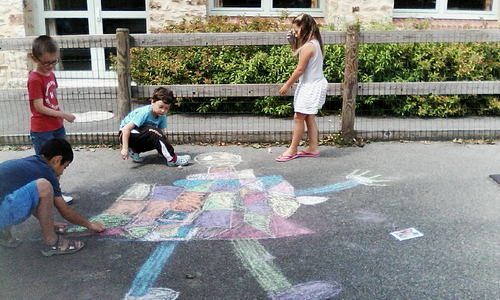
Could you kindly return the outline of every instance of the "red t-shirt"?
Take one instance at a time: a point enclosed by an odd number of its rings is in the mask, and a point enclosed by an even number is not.
[[[43,132],[57,130],[63,126],[63,122],[62,118],[44,115],[36,111],[33,101],[35,99],[43,99],[43,105],[53,110],[60,111],[58,103],[56,90],[58,86],[54,73],[52,71],[49,76],[45,76],[36,72],[31,71],[29,75],[27,85],[28,89],[30,109],[32,114],[30,129],[35,132]]]

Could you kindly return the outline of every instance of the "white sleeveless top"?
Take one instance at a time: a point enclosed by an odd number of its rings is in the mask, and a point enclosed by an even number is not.
[[[323,69],[323,56],[319,42],[315,39],[311,39],[310,41],[315,47],[315,52],[313,56],[309,60],[303,73],[299,79],[299,82],[308,83],[324,78]]]

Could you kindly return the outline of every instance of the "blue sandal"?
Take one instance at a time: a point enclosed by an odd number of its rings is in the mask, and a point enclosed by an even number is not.
[[[74,253],[78,251],[83,248],[84,244],[84,243],[80,241],[80,244],[77,248],[76,243],[77,241],[68,239],[68,243],[65,249],[60,249],[62,248],[64,239],[62,235],[57,234],[57,238],[55,242],[51,245],[46,245],[46,249],[41,250],[43,256],[49,257],[53,255],[69,254]]]

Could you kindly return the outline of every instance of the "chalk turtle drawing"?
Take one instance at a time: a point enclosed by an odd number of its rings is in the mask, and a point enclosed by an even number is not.
[[[229,240],[233,247],[236,255],[245,267],[273,300],[287,299],[292,300],[305,299],[318,300],[334,297],[341,293],[343,285],[334,281],[314,281],[292,285],[272,261],[272,256],[257,240],[268,239],[308,234],[315,234],[312,230],[302,227],[287,219],[302,205],[316,205],[329,199],[316,195],[334,192],[355,187],[359,185],[382,186],[384,180],[375,180],[379,176],[365,177],[368,172],[360,173],[356,171],[346,176],[346,181],[330,185],[302,190],[296,190],[279,175],[256,177],[251,169],[237,171],[234,167],[242,161],[240,156],[223,152],[214,152],[198,155],[194,161],[208,167],[208,173],[189,175],[186,179],[176,181],[173,186],[156,186],[144,183],[135,183],[106,210],[90,220],[103,222],[108,229],[104,232],[96,235],[108,238],[112,236],[117,239],[161,242],[138,272],[124,300],[173,300],[179,296],[179,292],[166,288],[153,288],[153,285],[170,256],[179,242],[199,239],[206,240]],[[75,227],[67,231],[76,237],[91,234],[82,227]]]

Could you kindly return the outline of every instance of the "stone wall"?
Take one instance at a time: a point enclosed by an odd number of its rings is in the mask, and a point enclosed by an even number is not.
[[[334,26],[338,29],[345,29],[346,24],[350,24],[359,23],[363,25],[368,25],[372,23],[392,23],[394,0],[348,0],[338,1],[326,0],[325,22]]]
[[[24,87],[26,84],[28,67],[26,51],[0,51],[0,88],[5,88]],[[24,0],[2,0],[2,4],[0,6],[0,38],[19,37],[26,37],[25,14]]]
[[[207,14],[207,4],[206,0],[149,0],[150,17],[149,24],[150,32],[157,32],[166,26],[180,23],[184,20],[188,21],[198,17],[205,18]]]

